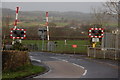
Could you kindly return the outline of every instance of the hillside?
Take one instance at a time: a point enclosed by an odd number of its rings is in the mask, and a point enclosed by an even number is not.
[[[80,24],[89,24],[94,22],[95,21],[93,16],[94,14],[89,13],[75,12],[70,11],[72,12],[64,12],[52,11],[48,11],[49,13],[49,22],[54,22],[55,24],[55,22],[59,23],[63,22],[61,23],[67,23],[74,22]],[[39,22],[44,23],[45,21],[45,11],[20,11],[19,14],[19,18],[18,18],[20,22],[25,22],[27,23],[30,22],[28,23],[33,22],[37,22],[41,23]],[[6,16],[9,16],[10,18],[10,22],[13,22],[15,18],[15,10],[8,9],[4,8],[2,8],[2,13],[3,21],[5,21]],[[113,18],[109,19],[110,24],[112,21],[114,24],[115,20]],[[106,18],[108,17],[107,15]]]

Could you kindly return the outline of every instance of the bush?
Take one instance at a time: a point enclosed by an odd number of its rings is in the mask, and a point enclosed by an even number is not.
[[[13,70],[17,68],[18,67],[28,64],[30,64],[30,61],[28,52],[24,51],[10,50],[6,51],[3,51],[2,54],[2,67],[3,71],[6,70]]]

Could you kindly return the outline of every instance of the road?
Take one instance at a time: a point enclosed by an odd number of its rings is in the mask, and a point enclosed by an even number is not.
[[[79,55],[63,54],[59,54],[43,52],[31,52],[30,55],[31,60],[33,60],[39,62],[38,64],[42,62],[42,63],[46,64],[49,68],[50,70],[46,73],[42,75],[35,76],[34,78],[118,78],[118,63],[117,61],[109,60],[92,59]]]

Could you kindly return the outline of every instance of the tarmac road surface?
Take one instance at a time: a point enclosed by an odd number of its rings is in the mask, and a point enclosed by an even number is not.
[[[43,52],[30,52],[30,56],[31,60],[33,60],[39,62],[38,64],[42,62],[43,63],[47,65],[50,69],[47,73],[33,77],[36,78],[116,78],[120,77],[118,75],[118,63],[117,61],[109,60],[102,60],[92,59],[79,55],[63,54],[59,54]]]
[[[48,61],[44,62],[44,63],[49,66],[51,70],[47,73],[47,74],[35,77],[36,78],[79,78],[81,74],[82,75],[84,73],[84,69],[81,68],[70,63],[63,61]]]

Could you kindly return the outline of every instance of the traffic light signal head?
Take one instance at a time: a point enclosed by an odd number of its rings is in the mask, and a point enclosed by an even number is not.
[[[94,38],[102,38],[104,33],[104,29],[102,28],[90,28],[89,31],[89,37]]]
[[[26,29],[13,29],[12,27],[10,34],[10,38],[15,39],[25,39],[26,37]]]

